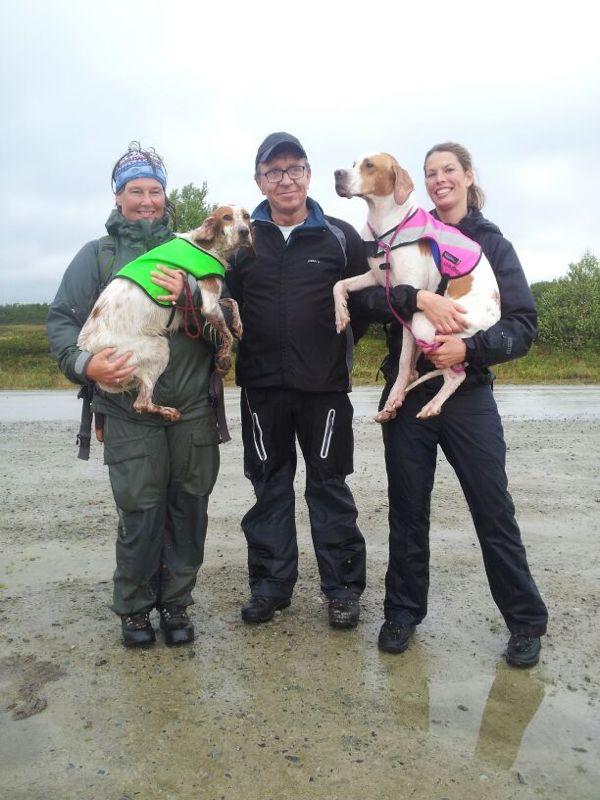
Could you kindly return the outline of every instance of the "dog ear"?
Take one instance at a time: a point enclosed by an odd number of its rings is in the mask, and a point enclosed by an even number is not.
[[[394,164],[393,168],[395,176],[394,197],[395,203],[399,206],[403,205],[412,191],[414,190],[414,185],[409,173],[397,164]]]
[[[209,243],[213,242],[217,235],[218,229],[218,222],[217,218],[213,216],[209,216],[204,221],[201,226],[193,231],[192,237],[195,242]]]

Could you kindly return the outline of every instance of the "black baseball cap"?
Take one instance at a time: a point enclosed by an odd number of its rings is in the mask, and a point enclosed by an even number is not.
[[[255,162],[255,166],[262,162],[266,162],[273,155],[275,150],[284,146],[298,150],[302,157],[307,158],[306,153],[299,140],[291,134],[284,132],[276,132],[268,135],[261,144],[258,149]]]

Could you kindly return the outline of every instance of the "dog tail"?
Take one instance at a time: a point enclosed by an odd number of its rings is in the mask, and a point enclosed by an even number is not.
[[[426,373],[413,382],[406,388],[405,392],[408,393],[412,389],[424,382],[432,378],[439,376],[443,374],[442,370],[437,369]]]

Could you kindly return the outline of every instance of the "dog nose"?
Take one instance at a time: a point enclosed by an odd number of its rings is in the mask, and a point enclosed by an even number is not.
[[[340,169],[334,171],[334,176],[337,180],[338,179],[342,178],[344,174],[344,170]]]
[[[250,236],[250,232],[248,228],[241,228],[239,232],[240,239],[246,239]]]

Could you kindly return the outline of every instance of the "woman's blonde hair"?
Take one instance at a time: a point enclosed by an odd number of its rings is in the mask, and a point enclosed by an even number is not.
[[[424,172],[429,156],[436,152],[449,152],[455,155],[464,171],[471,171],[473,175],[473,181],[472,185],[468,187],[467,200],[467,206],[481,210],[485,202],[485,195],[483,191],[475,182],[475,175],[471,155],[467,149],[458,143],[450,142],[445,142],[434,146],[427,152],[424,162]]]

